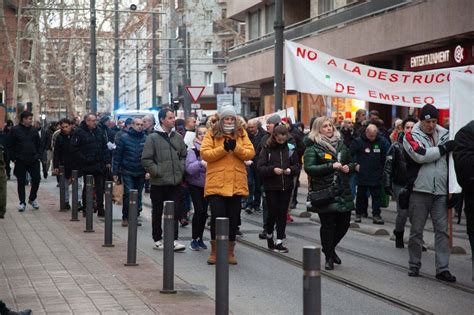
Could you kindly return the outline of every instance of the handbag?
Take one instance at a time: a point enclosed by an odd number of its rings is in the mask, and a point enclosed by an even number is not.
[[[114,204],[121,205],[124,192],[124,188],[122,183],[120,182],[114,182],[113,184],[112,195],[112,199],[114,203]]]
[[[333,182],[327,187],[320,190],[314,190],[316,191],[310,190],[308,193],[308,200],[311,204],[313,207],[324,206],[334,202],[335,198],[339,195],[339,191],[337,181],[338,177],[336,173],[334,176]]]

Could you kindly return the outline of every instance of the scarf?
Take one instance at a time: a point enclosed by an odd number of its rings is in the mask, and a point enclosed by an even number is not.
[[[335,134],[330,138],[329,138],[323,135],[321,135],[319,140],[316,142],[323,147],[328,150],[336,156],[337,152],[337,146],[340,139],[340,137]]]

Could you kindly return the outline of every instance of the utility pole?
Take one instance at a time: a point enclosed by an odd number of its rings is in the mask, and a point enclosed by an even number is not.
[[[91,112],[95,115],[97,112],[97,80],[96,59],[97,55],[96,44],[96,15],[95,0],[90,0],[90,37],[91,41],[90,56],[90,92]]]
[[[156,13],[152,13],[152,34],[153,38],[152,43],[152,107],[155,111],[157,108],[157,90],[156,92],[157,84],[157,67],[156,63],[157,43],[156,35],[157,27],[157,17]]]
[[[191,101],[189,93],[188,94],[185,88],[185,87],[190,85],[190,81],[188,75],[188,69],[190,68],[190,64],[188,62],[188,53],[187,51],[189,47],[189,34],[190,33],[185,30],[183,32],[183,49],[184,68],[183,75],[183,102],[184,116],[187,117],[191,114],[190,113]]]
[[[17,113],[17,117],[19,117],[18,109],[17,105],[18,95],[18,89],[19,73],[21,53],[21,32],[17,31],[16,34],[16,47],[15,52],[14,69],[12,99],[12,107],[16,109]],[[17,17],[17,30],[20,30],[21,29],[22,7],[22,1],[18,2]]]
[[[137,40],[136,42],[136,109],[139,110],[140,110],[140,78],[139,59],[139,44]]]
[[[283,48],[284,32],[283,9],[283,0],[275,0],[275,20],[274,24],[275,44],[275,67],[274,84],[275,102],[274,104],[275,112],[282,109],[283,101]]]
[[[120,59],[119,50],[119,0],[115,0],[114,3],[115,14],[114,27],[114,41],[115,45],[114,50],[114,99],[113,110],[115,111],[119,109],[119,102],[120,104],[119,97],[120,97],[119,92],[119,78],[120,72],[119,57]]]
[[[168,54],[168,59],[169,59],[168,63],[169,67],[168,80],[168,92],[169,104],[170,108],[174,108],[172,106],[174,105],[173,100],[173,92],[172,87],[173,89],[172,80],[172,60],[171,62],[172,54],[171,56],[172,49],[171,51],[172,46],[171,39],[169,39],[168,46],[169,47]]]

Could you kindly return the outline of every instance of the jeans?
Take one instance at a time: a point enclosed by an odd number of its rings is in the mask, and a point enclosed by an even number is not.
[[[179,209],[180,197],[180,191],[181,187],[178,185],[174,186],[170,185],[163,186],[151,185],[150,190],[150,196],[152,203],[152,235],[154,242],[162,240],[162,220],[164,201],[174,201],[174,206],[175,210]],[[177,240],[178,238],[178,219],[175,213],[174,220],[174,239]]]
[[[356,208],[356,214],[361,215],[367,213],[368,205],[368,198],[367,193],[370,192],[372,199],[372,216],[380,216],[381,212],[380,206],[381,188],[380,186],[373,186],[357,185]]]
[[[335,248],[345,235],[349,228],[350,224],[351,211],[346,212],[334,213],[319,213],[320,221],[321,222],[320,235],[322,247],[322,250],[327,258],[333,258],[335,254]]]
[[[208,202],[204,196],[204,187],[200,187],[191,185],[189,185],[189,190],[191,197],[194,209],[194,214],[192,220],[192,239],[194,240],[203,238],[203,235],[207,218]]]
[[[353,198],[356,198],[356,173],[350,173],[349,176],[349,182],[351,193]]]
[[[262,196],[262,213],[263,225],[263,229],[266,230],[268,214],[268,210],[267,197],[265,191],[263,190],[263,186],[261,186],[261,191],[263,191]]]
[[[65,179],[66,186],[65,193],[65,202],[69,203],[70,199],[69,187],[70,189],[70,186],[72,191],[72,182],[69,181],[72,179]],[[78,201],[82,200],[82,177],[79,177],[77,178],[78,182]]]
[[[190,189],[186,186],[181,186],[180,189],[180,198],[181,198],[179,211],[175,214],[177,215],[178,219],[187,219],[187,214],[191,209],[191,198],[189,190]]]
[[[229,218],[229,241],[236,241],[236,234],[240,218],[241,204],[241,196],[235,195],[231,197],[226,197],[218,195],[208,195],[209,204],[211,209],[211,239],[214,240],[216,239],[216,218],[221,217],[225,217]]]
[[[285,234],[286,222],[288,207],[291,197],[291,190],[279,191],[270,190],[265,192],[266,194],[268,209],[268,215],[267,220],[266,231],[268,235],[273,234],[274,226],[276,222],[277,238],[279,240],[283,240]]]
[[[392,185],[393,192],[397,205],[397,214],[395,224],[395,231],[400,232],[404,232],[406,223],[408,216],[408,209],[402,209],[399,204],[399,198],[400,190],[402,186],[395,184]]]
[[[262,191],[261,190],[261,182],[260,178],[257,173],[256,169],[252,166],[248,166],[247,169],[248,178],[248,182],[249,196],[245,198],[244,207],[247,208],[259,209],[261,204]]]
[[[142,193],[144,186],[145,179],[144,175],[140,176],[122,175],[122,181],[124,190],[123,199],[122,215],[122,219],[128,220],[129,207],[130,197],[130,189],[136,189],[138,193],[137,208],[137,215],[142,208]]]
[[[29,201],[33,201],[36,200],[40,182],[41,178],[40,171],[40,162],[36,161],[26,164],[22,161],[18,160],[15,163],[14,173],[17,178],[17,189],[20,203],[25,204],[25,190],[26,178],[27,172],[31,177],[31,187],[29,197]]]
[[[448,270],[450,251],[449,246],[447,204],[447,199],[446,195],[436,195],[418,192],[412,192],[410,196],[409,207],[409,216],[411,224],[410,235],[408,244],[409,258],[409,267],[414,267],[419,269],[421,266],[421,260],[423,240],[423,231],[429,214],[433,223],[435,234],[435,256],[436,274]]]

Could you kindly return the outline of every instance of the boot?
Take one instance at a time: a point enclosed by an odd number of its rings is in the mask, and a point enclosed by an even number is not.
[[[208,258],[207,263],[210,265],[214,265],[216,262],[216,242],[215,240],[211,240],[210,242],[211,246],[211,252]]]
[[[234,265],[238,264],[234,254],[235,241],[229,241],[228,250],[228,260],[229,264]]]
[[[404,248],[404,238],[403,240],[404,231],[398,231],[394,230],[393,232],[396,238],[395,243],[396,241],[396,248]]]

